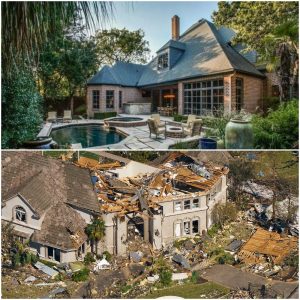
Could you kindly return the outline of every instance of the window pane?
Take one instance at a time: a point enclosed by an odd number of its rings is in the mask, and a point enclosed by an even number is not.
[[[192,208],[198,208],[199,206],[199,199],[193,199]]]
[[[191,222],[187,221],[185,222],[184,223],[184,227],[183,231],[184,229],[184,234],[187,235],[191,234],[190,233],[190,223]]]
[[[174,207],[176,212],[177,211],[181,211],[181,202],[179,201],[180,202],[175,202]]]
[[[192,223],[192,233],[198,233],[199,231],[199,221],[197,220],[193,220]]]
[[[190,209],[190,200],[185,200],[184,203],[184,209]]]

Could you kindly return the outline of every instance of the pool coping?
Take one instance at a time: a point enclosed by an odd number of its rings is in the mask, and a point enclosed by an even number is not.
[[[162,138],[154,139],[156,138],[148,138],[152,139],[154,144],[157,144],[152,148],[145,143],[145,148],[129,148],[126,144],[134,144],[139,142],[134,140],[136,135],[130,133],[130,130],[134,130],[136,127],[126,127],[108,126],[120,134],[124,136],[124,139],[117,143],[85,148],[81,149],[86,149],[121,150],[153,150],[157,149],[162,150],[168,150],[172,146],[178,143],[182,143],[195,141],[199,140],[203,136],[198,136],[178,138],[171,138],[167,137],[166,139]],[[86,119],[82,120],[73,120],[67,123],[50,123],[48,122],[44,123],[43,127],[40,131],[37,137],[49,137],[53,129],[57,129],[74,126],[95,125],[99,125],[106,126],[104,121],[108,119],[101,120],[91,119]],[[169,121],[170,125],[175,126],[181,124],[181,123],[165,118],[160,118],[164,121]],[[150,115],[143,115],[137,116],[144,120],[149,119]],[[125,117],[129,115],[118,114],[119,117]],[[137,126],[141,128],[146,126]],[[146,136],[149,137],[149,131]]]

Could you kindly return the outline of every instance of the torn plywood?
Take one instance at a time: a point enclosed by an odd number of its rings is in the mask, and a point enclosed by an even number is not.
[[[275,264],[280,264],[288,254],[296,248],[298,244],[298,239],[294,237],[283,237],[279,234],[275,232],[270,232],[260,228],[257,229],[257,230],[242,248],[238,255],[241,260],[247,263],[264,263],[269,256]]]

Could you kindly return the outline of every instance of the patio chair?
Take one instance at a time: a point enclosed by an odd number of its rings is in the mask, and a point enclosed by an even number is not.
[[[165,125],[165,122],[161,121],[160,118],[160,114],[152,114],[151,116],[151,120],[152,119],[159,125],[157,126],[161,126]]]
[[[182,127],[183,129],[184,134],[192,137],[195,136],[200,135],[201,133],[202,126],[203,122],[202,119],[197,119],[192,122],[191,123],[190,127]]]
[[[64,110],[63,122],[68,121],[72,121],[71,110]]]
[[[186,123],[182,123],[183,128],[187,129],[187,130],[191,128],[192,124],[196,119],[196,115],[194,115],[190,114],[189,116],[188,114],[188,118]]]
[[[48,114],[47,120],[45,121],[50,122],[56,122],[57,120],[57,112],[53,111],[49,111]]]
[[[160,134],[163,134],[165,139],[166,137],[166,124],[160,125],[158,125],[156,121],[153,119],[148,119],[148,121],[147,121],[150,133],[149,136],[151,139],[151,134],[155,134],[157,139]]]

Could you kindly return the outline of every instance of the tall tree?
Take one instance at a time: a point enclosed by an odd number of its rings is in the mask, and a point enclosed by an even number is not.
[[[94,219],[93,219],[92,223],[87,225],[86,229],[86,233],[90,241],[92,241],[92,242],[95,247],[95,252],[97,256],[98,250],[98,242],[102,240],[104,238],[105,234],[105,224],[102,218],[96,218]]]
[[[220,1],[218,4],[218,10],[214,12],[212,16],[213,20],[217,25],[230,27],[236,31],[236,35],[232,42],[237,43],[241,43],[246,46],[248,50],[256,50],[262,60],[268,59],[267,63],[273,63],[276,59],[276,72],[280,80],[280,85],[281,99],[284,100],[288,99],[287,86],[291,77],[293,77],[294,70],[297,69],[298,53],[298,26],[294,26],[298,24],[299,10],[299,3],[295,1],[292,2],[288,1],[260,1],[238,1],[226,2]],[[286,30],[293,23],[291,30]]]
[[[114,28],[110,30],[103,30],[97,32],[95,37],[99,58],[102,64],[106,64],[111,65],[116,62],[119,61],[137,63],[143,63],[147,62],[148,56],[150,52],[149,45],[148,41],[144,40],[144,33],[141,29],[134,31],[130,31],[126,29],[118,29]]]

